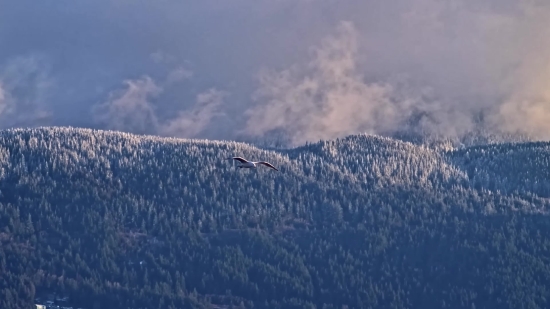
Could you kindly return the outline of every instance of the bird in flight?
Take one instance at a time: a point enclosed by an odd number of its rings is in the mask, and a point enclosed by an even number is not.
[[[258,164],[264,165],[269,167],[277,171],[279,170],[271,164],[267,162],[263,161],[255,162],[249,161],[241,157],[231,157],[233,158],[229,158],[240,162],[241,164],[237,167],[242,168],[256,168]]]

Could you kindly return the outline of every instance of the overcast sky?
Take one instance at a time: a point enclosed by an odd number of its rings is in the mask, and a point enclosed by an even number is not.
[[[0,128],[51,125],[67,125],[190,138],[241,139],[268,137],[278,131],[287,133],[294,144],[364,132],[383,134],[403,128],[412,121],[417,129],[436,134],[457,135],[470,131],[481,118],[486,126],[498,130],[527,132],[541,139],[550,139],[550,2],[545,0],[391,0],[233,0],[229,1],[107,0],[0,0]]]

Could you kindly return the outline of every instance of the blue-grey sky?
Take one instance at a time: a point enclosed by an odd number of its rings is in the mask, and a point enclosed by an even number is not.
[[[275,132],[286,132],[295,144],[363,132],[384,134],[402,128],[414,117],[417,130],[447,135],[459,135],[472,129],[482,113],[485,125],[497,130],[522,131],[544,139],[550,138],[550,3],[542,0],[454,0],[450,1],[432,0],[234,0],[230,1],[120,0],[0,0],[0,127],[55,125],[71,125],[168,136],[223,139],[239,139],[268,137]]]

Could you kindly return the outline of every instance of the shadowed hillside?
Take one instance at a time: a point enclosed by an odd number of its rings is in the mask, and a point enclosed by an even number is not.
[[[501,191],[507,193],[523,194],[528,196],[533,195],[550,198],[550,142],[530,142],[528,143],[508,143],[471,147],[450,153],[450,156],[456,164],[466,171],[470,180],[476,188],[486,188],[495,191]]]
[[[112,308],[343,308],[547,308],[550,295],[550,228],[547,215],[549,143],[487,145],[446,151],[387,138],[361,135],[310,144],[293,149],[267,150],[237,142],[166,139],[113,132],[66,128],[13,129],[0,131],[0,272],[0,308],[32,307],[35,296],[53,292],[69,296],[73,306]],[[227,158],[235,155],[272,162],[281,172],[260,167],[254,170],[238,169]]]

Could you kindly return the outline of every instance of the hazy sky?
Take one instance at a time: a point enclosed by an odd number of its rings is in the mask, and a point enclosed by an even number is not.
[[[550,139],[550,0],[391,0],[233,0],[229,1],[107,0],[0,0],[0,127],[55,125],[90,127],[169,136],[226,139],[268,138],[276,132],[287,133],[295,144],[363,132],[385,134],[407,127],[438,134],[459,135],[470,130],[482,119],[485,126],[498,130],[527,132],[541,139]]]

